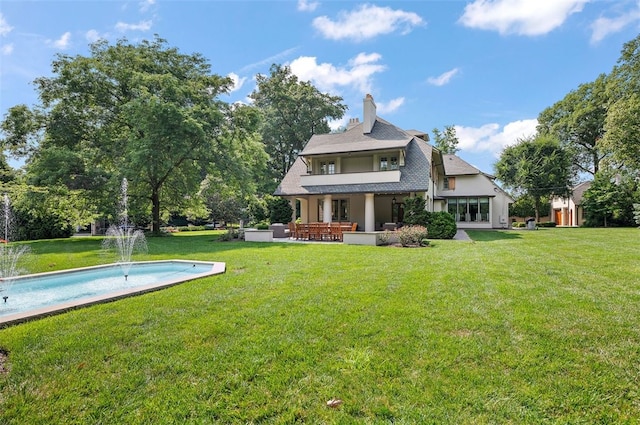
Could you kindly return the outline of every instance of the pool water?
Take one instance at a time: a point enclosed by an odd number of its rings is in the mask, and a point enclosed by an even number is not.
[[[194,279],[224,272],[224,263],[176,260],[139,262],[127,264],[127,277],[124,276],[124,268],[116,264],[17,277],[10,283],[0,281],[0,324],[18,315],[21,317],[42,314],[121,297],[164,287]],[[6,302],[2,299],[6,296]]]

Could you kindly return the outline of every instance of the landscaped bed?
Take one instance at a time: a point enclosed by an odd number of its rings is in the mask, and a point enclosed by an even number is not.
[[[284,423],[303,421],[314,423],[369,423],[376,422],[429,423],[615,423],[640,421],[640,326],[640,229],[544,229],[536,231],[468,231],[473,241],[432,240],[429,250],[331,244],[216,242],[216,232],[180,233],[148,240],[149,252],[136,261],[176,258],[226,262],[227,274],[185,283],[162,291],[78,310],[0,330],[0,422],[10,424],[119,423]],[[32,243],[31,273],[104,263],[98,237]]]

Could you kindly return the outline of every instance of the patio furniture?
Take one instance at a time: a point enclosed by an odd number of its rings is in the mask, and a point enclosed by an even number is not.
[[[286,232],[285,233],[286,228],[284,224],[280,223],[274,223],[269,226],[269,229],[273,231],[273,237],[278,238],[283,238],[287,237]]]

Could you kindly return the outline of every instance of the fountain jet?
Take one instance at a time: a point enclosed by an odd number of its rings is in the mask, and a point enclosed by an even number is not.
[[[115,248],[117,255],[117,262],[120,266],[123,272],[126,281],[128,278],[129,270],[131,266],[131,259],[134,251],[146,251],[147,247],[144,233],[140,230],[136,230],[134,226],[129,223],[128,214],[128,181],[124,177],[121,187],[121,193],[119,219],[117,224],[109,226],[102,246],[106,249]]]

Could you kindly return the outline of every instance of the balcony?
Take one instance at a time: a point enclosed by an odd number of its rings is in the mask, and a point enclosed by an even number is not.
[[[331,174],[319,175],[301,175],[301,186],[335,185],[361,184],[374,183],[391,183],[400,181],[400,170],[393,170],[389,171],[362,172],[354,173]]]

